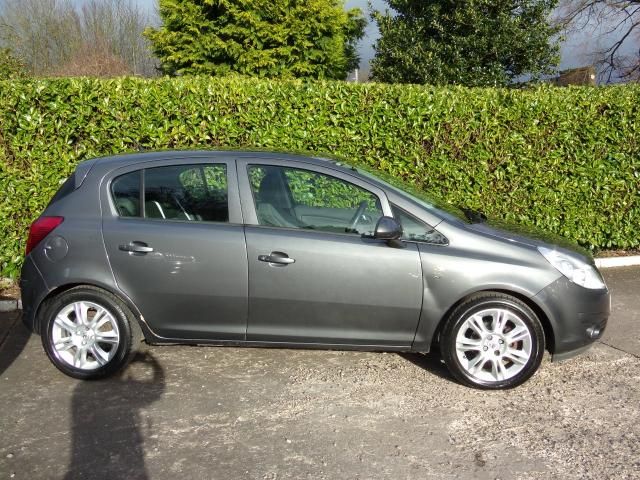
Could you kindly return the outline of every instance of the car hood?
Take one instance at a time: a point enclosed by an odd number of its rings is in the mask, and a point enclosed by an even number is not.
[[[498,219],[487,219],[487,221],[480,223],[474,223],[466,225],[469,229],[508,241],[534,247],[544,246],[550,248],[560,249],[584,257],[587,261],[592,262],[593,258],[590,252],[576,243],[558,235],[543,230],[535,227],[526,226]]]

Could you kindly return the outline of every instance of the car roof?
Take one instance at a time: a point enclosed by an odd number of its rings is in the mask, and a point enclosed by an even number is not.
[[[298,153],[258,150],[234,150],[230,149],[206,150],[170,150],[137,152],[94,158],[80,163],[78,167],[89,167],[96,165],[115,168],[156,160],[165,160],[176,159],[179,163],[187,162],[191,159],[201,158],[224,157],[245,158],[258,157],[262,159],[267,159],[271,158],[281,160],[302,161],[320,166],[325,166],[352,171],[354,167],[336,159],[314,153]]]
[[[144,151],[107,156],[93,158],[80,162],[75,169],[76,189],[80,186],[94,166],[98,166],[103,174],[121,167],[130,166],[151,161],[174,160],[178,163],[187,163],[191,160],[196,159],[221,157],[246,158],[275,159],[282,160],[301,161],[315,165],[327,167],[351,174],[357,172],[355,167],[334,158],[329,154],[323,155],[311,152],[297,153],[270,150],[250,149],[246,150],[234,149],[205,149],[197,150],[168,150]]]

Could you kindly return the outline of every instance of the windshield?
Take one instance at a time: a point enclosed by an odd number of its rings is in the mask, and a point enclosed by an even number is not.
[[[466,223],[471,223],[471,219],[470,215],[461,209],[433,196],[422,190],[421,190],[406,182],[381,171],[373,171],[359,166],[356,171],[364,176],[374,180],[389,189],[394,191],[399,194],[410,199],[421,206],[430,210],[436,210],[446,215],[455,217],[455,219],[460,220]]]

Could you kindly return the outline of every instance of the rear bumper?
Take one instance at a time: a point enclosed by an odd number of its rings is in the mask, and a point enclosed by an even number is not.
[[[561,277],[537,294],[533,299],[544,309],[553,329],[553,341],[547,345],[553,356],[554,361],[570,358],[581,353],[602,336],[606,327],[611,307],[611,299],[608,289],[594,290],[583,288],[571,282],[565,277]]]
[[[587,345],[580,347],[576,349],[561,353],[556,353],[552,354],[552,359],[551,357],[552,362],[557,362],[567,360],[583,353],[591,348],[592,343],[587,344]]]
[[[38,307],[47,294],[48,288],[42,276],[30,257],[27,257],[22,268],[20,282],[20,286],[23,310],[22,317],[24,323],[31,332],[39,333],[39,327],[36,321],[36,315]]]

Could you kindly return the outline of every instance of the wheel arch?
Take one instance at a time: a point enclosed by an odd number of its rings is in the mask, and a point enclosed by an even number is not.
[[[433,332],[430,345],[431,349],[438,347],[440,334],[444,325],[451,314],[458,306],[468,300],[473,296],[482,293],[500,293],[509,295],[521,301],[531,308],[538,317],[542,325],[545,339],[545,349],[554,354],[555,344],[554,328],[549,316],[542,306],[537,303],[534,299],[520,292],[504,288],[487,288],[474,291],[465,295],[449,307],[439,321]]]
[[[133,314],[146,339],[148,339],[148,329],[144,321],[141,313],[133,302],[126,294],[110,285],[93,282],[71,282],[56,287],[49,291],[40,302],[36,308],[34,319],[34,329],[36,333],[41,334],[41,325],[43,320],[43,316],[49,302],[62,293],[74,288],[86,286],[101,289],[115,296],[126,305]]]

